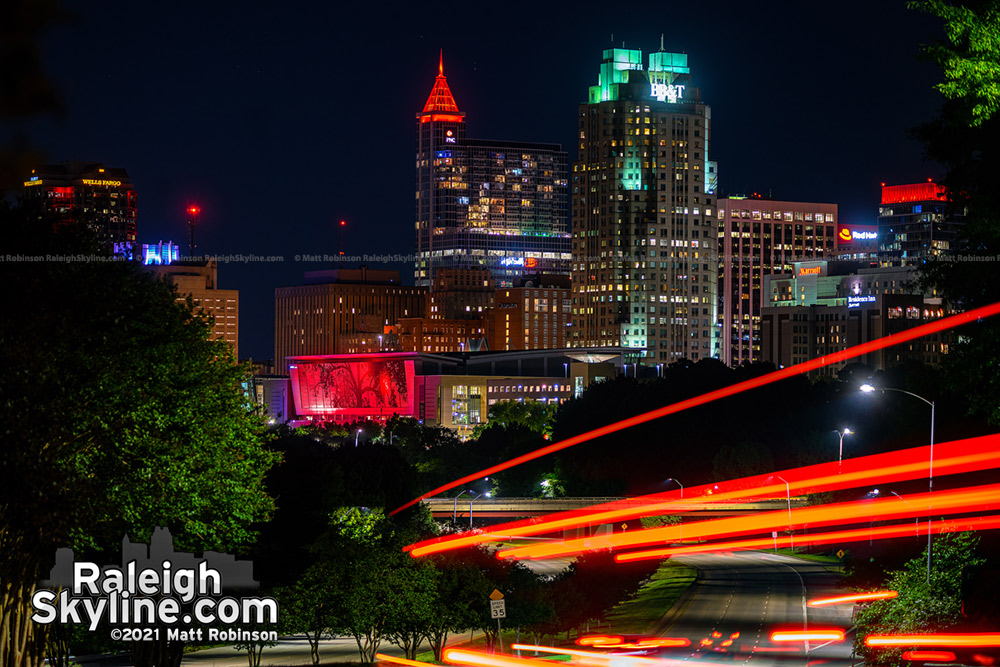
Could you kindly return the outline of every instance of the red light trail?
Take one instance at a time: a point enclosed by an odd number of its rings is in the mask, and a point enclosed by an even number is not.
[[[905,651],[902,655],[902,660],[913,661],[924,661],[947,662],[951,662],[956,660],[956,653],[949,651]]]
[[[929,446],[915,448],[851,459],[843,462],[843,469],[838,474],[838,462],[831,462],[728,481],[713,485],[693,486],[685,491],[688,497],[680,499],[678,490],[594,506],[496,526],[489,532],[440,537],[418,542],[403,549],[415,557],[517,536],[526,536],[646,516],[653,516],[696,508],[704,503],[785,496],[785,484],[767,483],[780,475],[787,479],[791,493],[814,493],[852,488],[874,482],[881,484],[915,479],[926,474],[929,458]],[[941,476],[1000,467],[1000,434],[936,444],[935,471]]]
[[[704,553],[769,549],[775,544],[780,548],[790,548],[792,544],[791,536],[782,536],[777,538],[764,538],[727,542],[722,542],[647,550],[618,554],[615,557],[616,562],[627,562],[639,560],[660,559],[674,556]],[[840,543],[887,539],[912,535],[927,535],[927,524],[921,524],[919,532],[914,530],[913,523],[901,524],[795,536],[794,543],[799,546],[813,546]],[[959,532],[978,530],[1000,529],[1000,515],[936,521],[933,525],[932,533]]]
[[[434,663],[423,662],[390,656],[385,654],[376,653],[375,658],[381,661],[404,665],[408,667],[433,667]]]
[[[562,542],[504,549],[497,553],[498,558],[533,559],[570,556],[587,551],[636,546],[698,538],[707,539],[783,530],[791,526],[807,524],[814,527],[834,525],[873,519],[884,520],[973,511],[987,511],[1000,507],[1000,484],[982,486],[910,496],[909,502],[897,497],[855,501],[793,509],[790,520],[787,512],[780,510],[748,516],[721,519],[570,540]]]
[[[564,440],[466,476],[430,491],[392,510],[393,515],[423,500],[471,481],[479,479],[541,457],[593,439],[749,390],[888,347],[945,330],[1000,313],[1000,303],[996,303],[915,327],[911,329],[785,368],[771,373],[710,392],[592,430]]]
[[[844,631],[839,629],[821,629],[823,630],[800,631],[776,631],[771,633],[770,638],[772,642],[798,642],[821,641],[843,641],[845,636]]]
[[[611,646],[618,645],[624,642],[624,637],[616,635],[612,636],[606,635],[589,635],[587,636],[579,637],[575,643],[581,646]]]
[[[898,598],[898,591],[874,591],[876,592],[863,593],[833,597],[813,599],[808,602],[808,607],[820,607],[832,605],[870,601],[875,600]]]
[[[961,647],[1000,647],[1000,633],[953,633],[951,634],[911,634],[889,635],[869,635],[865,640],[866,646],[875,647],[929,646],[934,647],[956,646]]]

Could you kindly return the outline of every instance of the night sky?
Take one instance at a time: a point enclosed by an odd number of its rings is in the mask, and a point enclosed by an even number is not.
[[[612,45],[655,51],[664,32],[666,50],[688,53],[692,76],[713,113],[712,158],[718,161],[722,196],[768,191],[777,199],[838,203],[843,223],[874,224],[880,182],[908,183],[942,175],[905,131],[933,117],[939,105],[937,67],[918,58],[919,44],[934,41],[941,30],[935,18],[906,10],[902,1],[781,2],[760,10],[755,2],[612,2],[350,3],[327,2],[266,5],[254,2],[64,3],[81,17],[76,24],[51,28],[42,42],[48,71],[63,97],[68,112],[61,120],[41,119],[19,127],[50,162],[77,159],[126,168],[139,194],[139,242],[176,241],[186,250],[185,205],[196,201],[204,210],[196,239],[205,254],[282,255],[285,262],[220,264],[220,287],[241,290],[240,357],[273,357],[273,288],[298,283],[303,272],[326,266],[294,261],[294,255],[334,253],[340,248],[336,221],[347,219],[343,250],[348,254],[413,254],[414,116],[424,105],[436,74],[439,49],[444,49],[445,73],[472,137],[561,143],[573,160],[577,106],[597,79],[602,50]],[[412,264],[369,265],[397,269],[412,284]]]

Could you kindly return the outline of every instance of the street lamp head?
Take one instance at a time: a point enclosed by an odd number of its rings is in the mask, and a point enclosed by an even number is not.
[[[491,493],[489,492],[487,492],[484,494],[486,498],[491,498]]]
[[[864,392],[865,393],[871,393],[875,391],[877,389],[872,385],[867,383],[860,386],[860,391]]]
[[[843,435],[851,435],[854,433],[849,429],[851,428],[845,428],[843,433],[845,434]]]

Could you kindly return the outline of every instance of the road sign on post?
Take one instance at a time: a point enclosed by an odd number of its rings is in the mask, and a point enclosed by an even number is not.
[[[505,604],[505,600],[501,599],[497,600],[490,600],[490,605],[491,619],[501,619],[506,617]]]
[[[491,619],[496,619],[498,628],[497,635],[497,643],[502,653],[502,633],[500,619],[506,618],[505,602],[503,594],[497,589],[495,589],[490,595],[490,607]]]

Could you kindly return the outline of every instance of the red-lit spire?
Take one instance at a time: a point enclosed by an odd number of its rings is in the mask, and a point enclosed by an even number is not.
[[[443,71],[443,48],[439,58],[439,72],[429,97],[423,109],[423,113],[432,113],[436,112],[453,113],[461,113],[456,103],[444,76]]]

